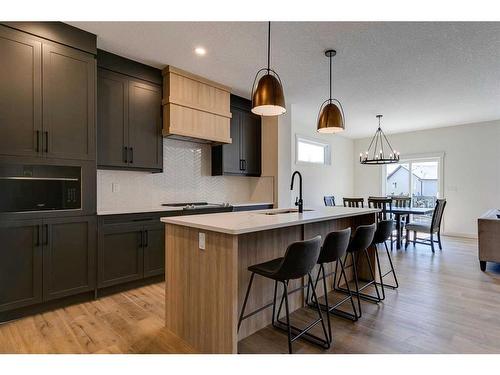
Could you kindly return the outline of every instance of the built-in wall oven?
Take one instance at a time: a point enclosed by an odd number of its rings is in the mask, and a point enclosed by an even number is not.
[[[28,212],[35,211],[82,210],[82,168],[78,166],[68,166],[1,163],[0,168],[0,213]]]

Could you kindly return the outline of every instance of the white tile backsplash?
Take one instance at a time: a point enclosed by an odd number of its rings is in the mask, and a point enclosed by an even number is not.
[[[255,201],[257,193],[261,201],[272,201],[272,177],[265,177],[211,176],[211,145],[168,139],[163,139],[163,173],[156,173],[104,170],[97,170],[97,205],[98,211],[121,209],[128,207],[132,209],[157,206],[161,203],[170,202],[205,201],[212,202],[246,202]],[[259,187],[263,180],[271,187],[263,195]]]

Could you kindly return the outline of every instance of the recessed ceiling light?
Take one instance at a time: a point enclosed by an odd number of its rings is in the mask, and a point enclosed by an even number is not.
[[[205,48],[201,47],[196,47],[194,51],[197,55],[202,56],[206,54],[206,52]]]

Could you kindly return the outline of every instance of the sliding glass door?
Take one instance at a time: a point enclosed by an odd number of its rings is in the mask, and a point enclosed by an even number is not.
[[[436,158],[414,159],[403,160],[397,164],[386,165],[385,171],[385,191],[386,195],[396,197],[411,197],[411,205],[414,207],[427,207],[434,208],[436,199],[441,196],[441,157],[434,157]]]

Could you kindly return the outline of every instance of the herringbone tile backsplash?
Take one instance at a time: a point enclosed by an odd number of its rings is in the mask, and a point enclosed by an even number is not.
[[[105,211],[114,209],[156,207],[161,203],[176,202],[206,201],[215,203],[220,202],[249,202],[255,199],[255,192],[259,183],[264,179],[269,186],[264,197],[260,194],[259,201],[272,201],[272,179],[268,177],[261,178],[229,176],[211,176],[211,145],[168,139],[163,139],[163,146],[164,158],[163,173],[99,170],[97,174],[97,205],[98,211]],[[112,192],[112,183],[119,184],[119,192]]]

